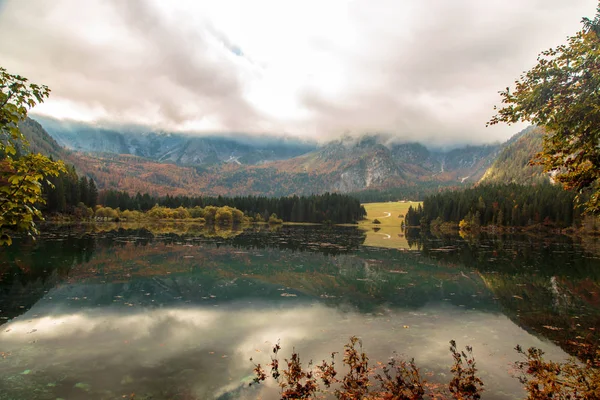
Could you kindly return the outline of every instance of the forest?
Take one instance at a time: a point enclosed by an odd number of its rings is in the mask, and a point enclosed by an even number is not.
[[[57,214],[86,215],[85,208],[93,208],[98,205],[122,211],[149,211],[156,206],[171,209],[183,208],[190,209],[197,207],[204,208],[208,206],[234,208],[242,211],[245,215],[257,220],[267,221],[274,214],[286,222],[324,223],[329,222],[338,224],[345,223],[355,223],[367,214],[359,200],[347,195],[326,193],[321,195],[279,197],[253,196],[224,197],[192,196],[167,196],[156,197],[146,193],[138,193],[133,197],[127,191],[107,190],[99,192],[93,179],[84,176],[79,177],[72,165],[57,177],[50,178],[44,185],[44,192],[46,203],[43,207],[44,214]]]
[[[85,176],[79,177],[72,165],[56,177],[51,177],[45,182],[42,185],[45,196],[46,203],[42,208],[45,213],[64,213],[73,214],[82,206],[93,208],[97,205],[98,197],[98,190],[93,179],[89,179]]]
[[[492,225],[503,227],[524,227],[536,225],[559,228],[568,228],[581,221],[581,211],[575,205],[575,193],[564,190],[560,187],[549,184],[530,186],[515,184],[493,184],[491,185],[482,185],[462,191],[449,191],[429,196],[424,199],[423,206],[416,209],[411,207],[406,214],[406,225],[411,226],[421,226],[428,227],[432,224],[449,223],[457,225],[466,230]]]

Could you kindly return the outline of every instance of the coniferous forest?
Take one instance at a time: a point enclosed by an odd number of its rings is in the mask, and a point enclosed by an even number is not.
[[[47,182],[43,182],[43,190],[46,202],[43,210],[47,213],[65,213],[72,214],[80,204],[93,208],[97,205],[98,195],[98,190],[93,179],[89,179],[85,176],[79,177],[73,166],[66,167],[66,171],[60,174],[56,177],[50,177]]]
[[[449,191],[426,197],[423,202],[423,206],[416,209],[411,207],[406,214],[406,225],[411,226],[428,226],[433,223],[445,223],[460,224],[462,228],[468,229],[491,225],[506,227],[524,227],[542,224],[549,227],[564,228],[570,227],[581,219],[581,212],[575,206],[575,193],[563,190],[561,187],[548,184],[529,186],[514,184],[483,185],[462,191]]]

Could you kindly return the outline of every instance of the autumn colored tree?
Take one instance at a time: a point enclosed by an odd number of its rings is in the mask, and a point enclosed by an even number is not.
[[[65,169],[62,162],[55,162],[40,154],[33,154],[28,152],[28,142],[17,125],[26,118],[29,109],[42,102],[49,96],[50,91],[48,87],[30,83],[22,76],[9,74],[5,69],[0,67],[0,245],[12,244],[11,234],[16,231],[24,231],[31,235],[37,233],[35,218],[42,219],[42,215],[37,206],[45,202],[42,193],[42,183],[48,176],[56,176]]]
[[[231,225],[233,222],[233,216],[231,210],[227,207],[222,207],[218,209],[217,210],[215,216],[215,223],[219,225]]]
[[[492,125],[502,122],[509,124],[524,121],[543,127],[546,131],[543,143],[543,150],[538,155],[535,162],[542,165],[547,172],[553,172],[555,180],[563,184],[565,188],[579,192],[578,198],[585,207],[587,213],[600,214],[600,89],[600,5],[594,20],[583,18],[583,28],[568,40],[566,44],[544,51],[538,56],[537,65],[522,75],[515,83],[514,89],[508,88],[500,93],[503,105],[487,124]]]

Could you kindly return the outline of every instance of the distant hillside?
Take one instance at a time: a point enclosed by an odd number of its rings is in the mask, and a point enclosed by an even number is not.
[[[54,138],[48,134],[42,126],[37,121],[27,118],[19,124],[19,128],[30,144],[29,150],[33,153],[41,153],[56,160],[60,159],[65,160],[68,156],[68,152],[65,148],[58,144]]]
[[[92,142],[100,148],[109,149],[114,145],[113,151],[101,152],[66,150],[50,137],[38,123],[28,120],[22,126],[32,143],[32,147],[74,165],[78,172],[94,179],[99,189],[118,189],[132,193],[145,192],[155,195],[265,195],[269,196],[304,195],[328,192],[357,193],[365,192],[366,198],[373,199],[380,193],[399,198],[412,198],[448,187],[467,187],[479,181],[487,170],[486,179],[505,179],[514,164],[525,170],[527,155],[537,146],[535,133],[521,133],[503,145],[468,146],[447,151],[433,151],[418,143],[391,143],[382,136],[365,136],[361,138],[344,138],[313,149],[308,145],[272,142],[245,143],[229,139],[188,137],[187,147],[178,147],[181,139],[175,135],[148,133],[109,133],[91,129]],[[144,157],[127,153],[118,155],[120,141],[124,138],[127,149],[132,143],[145,144],[134,152],[153,155]],[[76,133],[60,133],[87,144],[85,130],[79,137]],[[112,145],[100,145],[99,138]],[[156,161],[157,154],[162,154],[162,161]],[[303,154],[293,156],[296,151]]]
[[[515,183],[528,185],[549,182],[548,174],[544,174],[542,166],[531,166],[529,163],[542,149],[543,136],[544,132],[542,128],[536,127],[528,127],[510,139],[499,154],[492,165],[486,172],[480,182],[485,183]]]
[[[402,186],[416,186],[425,182],[452,182],[461,183],[476,182],[491,164],[498,149],[496,145],[484,146],[471,146],[446,152],[434,152],[417,143],[383,145],[379,136],[366,136],[359,140],[351,139],[344,139],[330,143],[310,153],[292,159],[276,162],[271,165],[281,171],[300,173],[316,174],[323,177],[327,190],[346,192],[355,192],[367,189],[381,189]]]
[[[207,166],[183,167],[168,163],[158,163],[151,160],[129,155],[101,154],[78,154],[84,161],[75,165],[97,181],[100,188],[117,188],[133,192],[145,190],[157,194],[175,194],[243,195],[248,194],[276,196],[330,192],[351,192],[399,187],[412,187],[439,182],[446,186],[450,184],[466,185],[476,181],[493,161],[497,148],[493,146],[471,147],[447,153],[431,153],[425,162],[417,163],[405,160],[409,155],[404,145],[387,147],[377,142],[376,138],[368,138],[356,143],[334,142],[309,153],[294,158],[255,165],[246,165],[235,163],[223,163]]]
[[[156,161],[173,163],[184,166],[197,166],[209,168],[227,163],[248,166],[275,162],[274,168],[287,173],[326,172],[326,180],[331,190],[348,191],[361,190],[368,187],[403,185],[408,180],[426,181],[430,180],[470,182],[476,182],[490,165],[498,146],[469,146],[446,152],[434,152],[417,143],[391,144],[384,145],[384,138],[377,136],[367,136],[360,139],[347,138],[318,147],[313,143],[293,139],[240,136],[226,137],[192,136],[182,134],[147,132],[135,127],[123,127],[120,131],[107,129],[83,123],[65,122],[48,118],[39,118],[40,122],[58,142],[69,149],[86,152],[134,155]]]

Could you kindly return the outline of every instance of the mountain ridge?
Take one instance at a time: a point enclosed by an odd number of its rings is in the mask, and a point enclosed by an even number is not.
[[[47,131],[55,140],[68,149],[82,152],[126,154],[147,158],[159,162],[169,162],[184,166],[205,165],[217,164],[221,162],[235,162],[252,165],[296,156],[315,149],[317,144],[289,138],[249,137],[243,135],[234,137],[211,135],[200,136],[182,133],[158,132],[150,131],[137,127],[118,129],[99,127],[83,123],[66,122],[45,117],[37,118]]]
[[[419,143],[392,143],[385,136],[368,135],[358,138],[344,138],[319,146],[298,142],[260,143],[253,147],[231,139],[191,138],[186,142],[171,134],[146,133],[137,135],[95,131],[93,143],[97,143],[100,138],[111,145],[103,147],[114,152],[86,152],[63,149],[62,153],[68,163],[74,164],[78,171],[94,179],[100,189],[124,190],[131,193],[146,192],[156,195],[264,195],[269,196],[304,195],[328,192],[354,193],[366,190],[382,190],[392,188],[414,188],[424,184],[433,189],[452,185],[463,186],[478,183],[507,145],[498,144],[462,147],[446,151],[432,150]],[[162,149],[147,148],[136,153],[146,156],[114,153],[120,149],[132,149],[131,144],[160,147],[160,141],[151,141],[158,137],[166,143],[177,143]],[[50,134],[43,132],[54,141],[52,147],[55,153],[61,133]],[[38,136],[44,126],[36,123]],[[37,138],[43,142],[49,139]],[[86,139],[83,134],[79,141]]]

